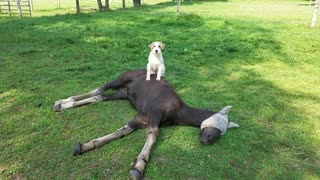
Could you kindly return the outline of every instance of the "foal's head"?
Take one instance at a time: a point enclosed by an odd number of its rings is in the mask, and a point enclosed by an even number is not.
[[[227,106],[225,107],[217,113],[214,114],[208,118],[203,121],[201,125],[200,142],[204,144],[211,144],[218,140],[220,136],[221,135],[225,134],[228,128],[237,127],[239,127],[240,126],[235,123],[231,122],[229,122],[228,117],[228,113],[232,107],[233,106]]]
[[[215,142],[215,141],[219,139],[221,132],[222,131],[217,128],[213,127],[205,127],[207,128],[203,128],[200,133],[200,142],[203,144],[211,144]]]

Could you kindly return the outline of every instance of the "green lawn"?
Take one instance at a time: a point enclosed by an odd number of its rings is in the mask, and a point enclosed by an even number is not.
[[[126,137],[111,143],[97,150],[78,157],[72,157],[73,144],[90,140],[112,132],[126,124],[136,114],[127,101],[116,101],[94,104],[57,113],[53,112],[53,105],[56,100],[89,91],[117,77],[120,73],[130,69],[145,68],[149,51],[148,44],[156,39],[166,43],[164,54],[166,69],[166,77],[184,101],[191,106],[217,110],[227,105],[234,106],[228,117],[240,125],[240,129],[231,129],[215,144],[207,146],[199,144],[199,129],[188,127],[168,127],[160,130],[158,141],[153,149],[150,160],[145,172],[146,179],[320,179],[320,35],[319,26],[314,29],[309,28],[313,7],[306,6],[309,1],[291,0],[266,0],[262,3],[258,0],[243,1],[237,0],[212,0],[183,2],[181,16],[175,16],[176,2],[167,2],[122,10],[114,10],[104,13],[92,12],[76,15],[66,10],[67,14],[50,16],[46,14],[56,14],[58,10],[36,11],[36,17],[23,19],[4,17],[0,19],[0,179],[23,177],[27,179],[128,179],[130,164],[139,153],[145,143],[146,130],[139,130]]]

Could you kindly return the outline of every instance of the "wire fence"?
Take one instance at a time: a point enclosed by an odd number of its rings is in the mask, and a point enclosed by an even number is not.
[[[222,4],[217,4],[214,9],[206,8],[206,5],[204,3],[203,8],[192,8],[193,3],[198,1],[194,1],[192,2],[183,2],[181,5],[181,14],[188,14],[199,15],[203,17],[209,17],[228,18],[232,17],[235,18],[244,17],[248,21],[254,22],[277,23],[305,24],[310,24],[312,18],[314,7],[314,1],[306,1],[302,3],[298,3],[293,1],[291,5],[278,3],[277,5],[263,4],[265,3],[257,4],[253,4],[248,3],[247,5],[232,4],[228,3]],[[143,11],[136,9],[132,9],[124,11],[130,13],[165,15],[171,15],[176,16],[176,7],[172,7],[170,11],[166,4],[163,5],[165,10],[160,10],[162,5],[158,4],[158,11]],[[232,11],[229,10],[232,9]]]
[[[66,8],[75,8],[76,2],[75,4],[75,0],[32,0],[33,2],[33,8],[36,10],[42,10]],[[97,0],[80,0],[80,7],[83,8],[98,8],[97,4]],[[110,8],[113,8],[122,7],[123,0],[109,0]],[[143,1],[143,4],[155,4],[163,2],[165,2],[165,0],[144,0],[146,1],[141,0]],[[125,4],[129,6],[129,7],[133,6],[133,0],[125,0]],[[106,1],[102,0],[103,3]]]
[[[229,18],[230,17],[244,17],[251,21],[271,23],[284,23],[305,24],[309,24],[311,21],[315,0],[293,1],[289,3],[281,3],[281,1],[277,2],[277,4],[271,3],[266,3],[266,1],[262,1],[258,3],[250,3],[253,1],[247,1],[247,3],[242,2],[234,3],[230,2],[226,3],[215,3],[214,9],[212,6],[207,7],[206,3],[210,3],[210,1],[190,0],[186,1],[182,1],[180,9],[180,14],[192,14],[209,17]],[[156,15],[171,15],[176,16],[176,4],[175,0],[141,0],[143,5],[155,5],[151,8],[134,8],[133,0],[125,0],[126,10],[121,12],[128,13],[134,13]],[[75,0],[32,0],[32,9],[35,11],[42,11],[42,15],[47,10],[58,10],[60,9],[65,12],[72,13],[76,13],[76,5]],[[82,13],[83,12],[88,10],[91,11],[98,10],[97,0],[79,0]],[[109,5],[110,9],[121,9],[123,6],[123,0],[109,0]],[[10,1],[8,0],[0,0],[0,1]],[[103,4],[106,0],[102,0]],[[197,6],[197,8],[193,8],[193,6]]]

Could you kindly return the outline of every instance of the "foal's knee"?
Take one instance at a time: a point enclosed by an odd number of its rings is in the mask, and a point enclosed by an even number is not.
[[[94,96],[102,94],[104,91],[103,85],[102,87],[99,87],[91,91],[90,93]]]
[[[155,139],[158,135],[158,128],[149,128],[147,132],[147,136],[155,137]]]

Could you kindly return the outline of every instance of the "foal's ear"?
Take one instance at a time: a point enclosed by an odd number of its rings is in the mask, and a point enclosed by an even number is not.
[[[229,128],[236,128],[241,127],[239,125],[233,122],[229,122],[228,127]]]
[[[220,113],[225,114],[229,114],[227,113],[231,110],[232,106],[227,106],[223,108],[220,112]]]

